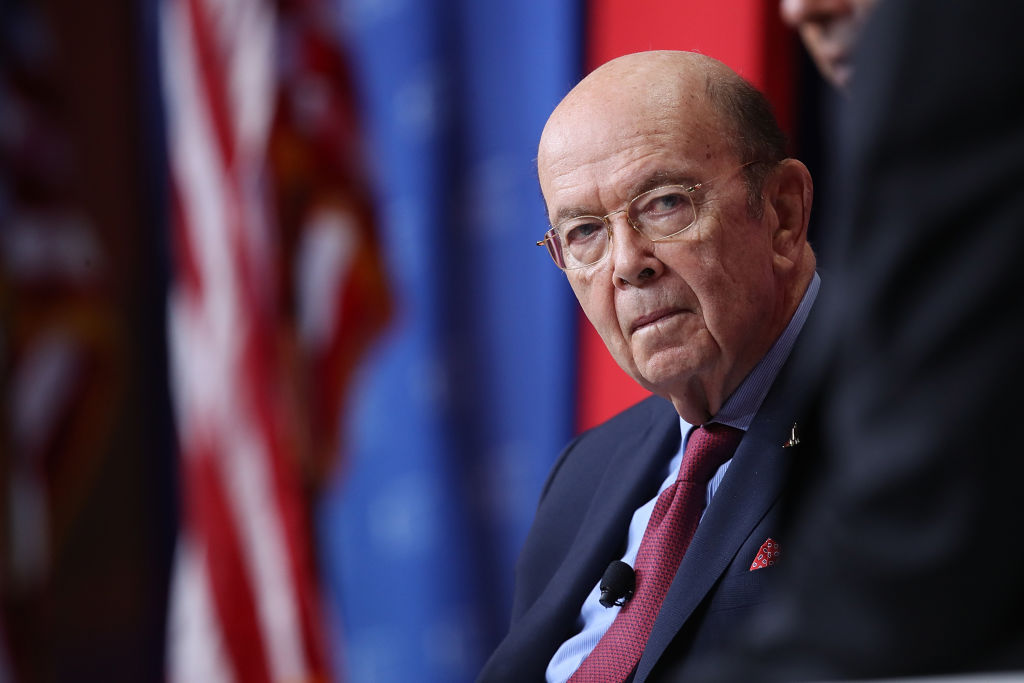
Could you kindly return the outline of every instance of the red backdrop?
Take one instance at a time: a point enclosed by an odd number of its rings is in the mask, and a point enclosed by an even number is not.
[[[780,21],[777,0],[679,0],[673,3],[662,0],[589,0],[588,11],[586,71],[618,56],[650,49],[681,49],[699,52],[723,61],[768,95],[784,129],[792,139],[795,56],[794,35]],[[599,423],[649,395],[617,366],[585,316],[580,312],[580,348],[578,428],[582,430]]]

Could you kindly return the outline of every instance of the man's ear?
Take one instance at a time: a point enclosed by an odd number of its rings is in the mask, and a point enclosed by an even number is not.
[[[808,227],[813,197],[813,184],[809,171],[803,163],[795,159],[789,158],[782,161],[766,179],[765,195],[769,204],[768,210],[773,211],[776,219],[773,237],[773,249],[777,257],[790,262],[798,262],[806,244]]]

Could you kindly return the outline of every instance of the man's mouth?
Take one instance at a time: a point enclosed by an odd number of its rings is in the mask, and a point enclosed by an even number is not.
[[[631,335],[645,328],[682,313],[681,309],[672,308],[670,309],[662,309],[649,313],[634,320],[630,328]]]

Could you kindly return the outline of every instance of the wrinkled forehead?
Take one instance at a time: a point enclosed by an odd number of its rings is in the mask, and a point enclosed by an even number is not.
[[[733,149],[719,117],[710,105],[703,79],[689,78],[668,83],[639,80],[627,81],[622,88],[592,87],[572,92],[553,113],[542,135],[537,155],[538,177],[546,200],[551,201],[551,190],[571,184],[620,184],[624,187],[636,182],[635,175],[667,171],[690,170],[699,178],[705,166],[713,167]],[[608,79],[589,84],[608,86]]]
[[[620,131],[629,132],[643,128],[656,128],[660,125],[682,124],[712,118],[707,95],[708,77],[702,70],[647,63],[638,64],[613,62],[595,71],[578,84],[559,104],[550,116],[542,134],[541,145],[568,137],[588,137]]]

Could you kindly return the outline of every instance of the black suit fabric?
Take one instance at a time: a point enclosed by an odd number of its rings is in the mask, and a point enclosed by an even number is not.
[[[756,673],[760,680],[821,680],[1013,669],[1024,671],[1024,505],[1024,454],[1019,435],[1024,381],[1024,2],[883,0],[868,23],[858,51],[854,81],[840,129],[840,154],[826,260],[834,277],[823,292],[817,326],[808,331],[820,353],[804,369],[808,378],[820,372],[822,459],[794,509],[794,551],[784,569],[782,605],[758,618],[743,652],[706,668],[702,680],[737,680]]]

